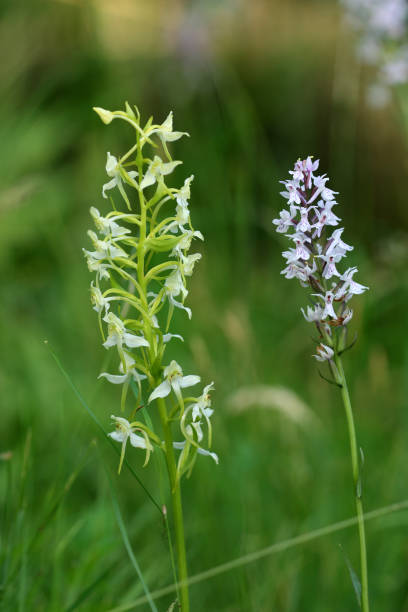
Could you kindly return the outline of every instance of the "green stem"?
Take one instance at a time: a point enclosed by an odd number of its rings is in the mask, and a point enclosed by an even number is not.
[[[164,434],[166,450],[166,459],[171,491],[174,527],[175,528],[178,574],[180,593],[181,612],[189,612],[188,572],[187,567],[182,504],[181,496],[180,481],[177,477],[176,471],[176,463],[174,454],[172,433],[170,424],[168,418],[165,400],[161,398],[157,400],[161,422]]]
[[[360,552],[361,580],[361,608],[363,612],[369,612],[368,582],[367,563],[366,541],[365,534],[364,517],[362,501],[362,492],[358,454],[358,450],[356,434],[353,413],[349,394],[345,375],[341,358],[336,354],[334,359],[338,372],[338,382],[341,386],[341,392],[347,420],[350,445],[355,498],[359,534]]]

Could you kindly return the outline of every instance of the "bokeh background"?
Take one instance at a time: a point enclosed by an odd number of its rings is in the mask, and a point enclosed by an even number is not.
[[[1,604],[5,610],[110,610],[133,601],[144,592],[125,548],[118,525],[118,506],[146,583],[152,591],[172,582],[170,559],[160,514],[128,471],[116,477],[117,457],[101,436],[52,357],[51,346],[90,408],[108,431],[110,414],[117,412],[120,390],[96,379],[107,363],[89,298],[90,276],[81,249],[88,246],[89,206],[107,210],[101,194],[107,150],[116,155],[128,147],[129,132],[117,122],[106,128],[91,110],[94,105],[116,110],[127,100],[160,121],[173,109],[176,128],[192,134],[172,146],[173,155],[185,163],[174,175],[175,185],[193,172],[192,223],[204,233],[203,257],[191,281],[188,302],[194,312],[191,324],[181,313],[176,320],[186,344],[171,347],[184,369],[215,383],[214,448],[221,458],[218,467],[202,456],[184,490],[189,566],[192,574],[279,541],[354,515],[346,425],[338,392],[319,377],[313,354],[312,330],[299,313],[308,300],[302,288],[280,276],[284,239],[273,231],[271,221],[283,206],[279,184],[299,156],[316,155],[339,195],[346,241],[355,246],[349,263],[360,267],[359,281],[370,286],[370,292],[355,299],[353,329],[359,340],[345,360],[355,408],[359,440],[365,454],[364,481],[365,509],[370,510],[408,498],[408,323],[407,92],[395,92],[392,104],[381,110],[367,107],[364,92],[370,72],[355,61],[353,35],[345,26],[336,1],[254,0],[248,1],[104,0],[4,0],[0,10],[0,151],[1,405],[0,464]],[[357,532],[351,528],[264,558],[190,587],[193,611],[341,611],[358,609],[345,558],[358,568]],[[408,514],[403,512],[367,523],[371,598],[376,612],[408,611]],[[154,497],[159,498],[154,462],[142,471],[140,454],[131,448],[127,457]],[[159,610],[167,610],[174,598],[170,595],[156,601]]]

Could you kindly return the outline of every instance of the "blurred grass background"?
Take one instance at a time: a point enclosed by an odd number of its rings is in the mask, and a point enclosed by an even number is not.
[[[192,134],[172,147],[174,156],[184,162],[173,183],[195,173],[191,206],[194,226],[204,232],[203,258],[191,282],[188,303],[194,314],[191,324],[181,315],[176,319],[186,344],[171,348],[185,370],[215,381],[214,448],[221,458],[219,467],[201,457],[184,490],[189,565],[191,574],[286,538],[354,515],[345,421],[338,393],[318,377],[310,331],[298,308],[307,302],[302,289],[280,277],[282,241],[270,224],[283,205],[279,184],[298,157],[315,154],[339,195],[347,242],[356,245],[349,262],[360,267],[359,281],[370,286],[370,293],[355,300],[354,327],[359,341],[346,360],[361,445],[366,457],[364,487],[366,511],[407,498],[408,390],[407,313],[408,289],[406,97],[384,111],[371,110],[364,104],[365,73],[353,58],[353,40],[343,26],[336,2],[281,0],[202,2],[151,0],[37,1],[5,0],[0,10],[0,258],[2,316],[0,389],[2,420],[0,444],[1,604],[5,610],[107,610],[135,600],[143,590],[121,540],[106,469],[112,473],[115,503],[119,503],[134,551],[150,590],[171,583],[171,567],[161,517],[128,471],[116,479],[117,460],[59,371],[47,346],[54,348],[81,393],[107,429],[119,402],[118,388],[95,379],[106,363],[89,297],[90,276],[80,249],[88,244],[89,206],[107,210],[101,194],[107,150],[116,155],[127,148],[129,135],[124,126],[103,126],[91,107],[120,108],[126,99],[160,121],[173,109],[176,127]],[[192,610],[242,611],[341,611],[358,609],[341,547],[357,569],[357,530],[349,529],[192,586]],[[376,612],[408,610],[408,515],[402,513],[367,524],[371,597]],[[128,458],[155,498],[159,498],[154,464],[142,471],[140,454],[129,448]],[[276,410],[276,392],[261,393],[257,386],[284,387],[289,392]],[[232,397],[241,387],[252,387],[252,401]],[[168,610],[172,596],[157,601],[158,610]]]

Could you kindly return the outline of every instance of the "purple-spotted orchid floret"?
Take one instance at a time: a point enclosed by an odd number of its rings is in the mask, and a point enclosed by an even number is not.
[[[203,437],[197,434],[202,419],[209,425],[210,410],[202,412],[201,421],[195,408],[193,422],[187,426],[183,414],[190,415],[190,405],[201,405],[204,400],[187,396],[185,390],[201,381],[197,375],[184,376],[181,368],[176,361],[165,358],[169,342],[184,339],[171,329],[175,309],[184,310],[190,319],[193,311],[183,304],[188,295],[187,282],[202,254],[189,252],[195,239],[204,240],[203,235],[192,227],[189,204],[193,176],[183,179],[180,188],[170,184],[174,170],[183,162],[172,160],[168,145],[188,134],[173,130],[173,115],[171,111],[162,123],[155,123],[152,117],[142,125],[139,111],[126,103],[125,110],[111,111],[100,108],[94,109],[106,125],[118,120],[129,124],[133,131],[131,148],[121,156],[107,152],[105,170],[109,180],[102,186],[102,197],[111,202],[111,208],[103,214],[94,206],[89,210],[96,229],[87,231],[92,245],[90,250],[83,249],[90,270],[94,275],[90,292],[93,309],[97,312],[103,347],[114,355],[113,365],[99,377],[112,384],[121,386],[121,412],[128,410],[130,388],[137,399],[136,409],[145,403],[151,411],[157,409],[152,400],[173,402],[171,420],[179,424],[179,432],[185,439],[174,446],[181,451],[178,468],[178,477],[192,468],[196,453],[214,456],[203,445]],[[109,437],[122,444],[120,470],[128,439],[133,447],[146,450],[146,461],[157,446],[164,450],[165,446],[154,431],[140,421],[113,416],[116,429]],[[199,446],[195,447],[193,429],[200,440]],[[211,435],[206,442],[211,444]]]
[[[310,157],[297,161],[289,180],[281,181],[287,189],[280,194],[287,200],[288,206],[279,213],[279,217],[273,220],[277,233],[284,233],[292,245],[282,253],[287,263],[281,273],[288,279],[297,278],[302,285],[311,289],[310,299],[313,305],[301,310],[305,319],[315,324],[319,334],[319,343],[314,356],[318,361],[331,361],[336,353],[344,350],[347,325],[354,314],[348,303],[354,295],[361,294],[369,288],[353,280],[358,268],[350,266],[343,271],[344,259],[353,248],[342,239],[344,228],[337,227],[341,220],[333,211],[333,207],[338,205],[335,199],[337,193],[328,187],[328,176],[316,174],[320,162]]]

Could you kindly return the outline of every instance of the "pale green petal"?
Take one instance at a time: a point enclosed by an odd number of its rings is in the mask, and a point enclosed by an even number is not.
[[[108,433],[108,436],[112,438],[114,440],[118,442],[123,442],[127,439],[128,435],[123,432],[119,431],[113,431],[115,432]]]
[[[106,171],[109,177],[115,177],[117,173],[117,171],[118,161],[116,157],[112,155],[111,155],[109,151],[107,154]]]
[[[150,173],[148,172],[143,179],[140,185],[140,189],[142,189],[142,190],[149,186],[153,185],[156,181],[156,178],[153,173]]]
[[[171,132],[161,133],[160,135],[163,139],[164,140],[168,142],[172,142],[177,140],[184,136],[184,135],[189,136],[189,133],[185,132],[179,132],[175,131],[177,132]]]
[[[105,199],[108,197],[105,192],[109,190],[114,188],[117,184],[117,179],[115,176],[112,180],[107,183],[103,185],[102,190],[102,194]]]
[[[201,381],[201,377],[194,375],[190,375],[186,376],[183,376],[179,382],[181,388],[184,388],[193,386],[197,384]]]
[[[162,129],[166,131],[172,131],[173,127],[173,111],[170,111],[168,115],[164,121],[161,126]]]
[[[127,377],[128,379],[128,374],[120,375],[115,375],[107,373],[102,373],[97,377],[99,378],[103,377],[107,379],[110,382],[114,384],[121,384],[126,381]]]
[[[163,175],[167,175],[171,173],[178,165],[182,164],[182,162],[180,161],[172,161],[174,162],[163,163],[160,167],[160,173]]]
[[[181,441],[183,442],[173,442],[173,447],[178,450],[182,450],[185,446],[186,445],[186,441]]]
[[[198,448],[197,452],[202,455],[209,456],[214,460],[217,465],[218,465],[219,461],[218,455],[217,454],[206,450],[201,448]]]
[[[171,391],[171,387],[170,383],[166,380],[159,385],[155,388],[151,394],[148,399],[148,403],[149,403],[154,400],[154,399],[167,397],[170,393]]]
[[[129,437],[131,445],[136,448],[148,449],[147,448],[146,440],[142,437],[134,433],[131,433]]]
[[[176,338],[179,339],[184,342],[184,338],[181,335],[168,333],[163,335],[163,342],[165,343],[169,342],[172,338]]]
[[[107,349],[116,345],[117,343],[117,338],[112,335],[107,338],[107,339],[103,344],[103,346]]]
[[[149,342],[143,337],[128,333],[124,333],[124,343],[130,348],[134,348],[142,346],[149,347]]]
[[[179,302],[173,298],[174,297],[169,296],[169,301],[176,307],[185,310],[187,313],[190,320],[192,316],[192,312],[191,309],[185,306],[180,302]]]

